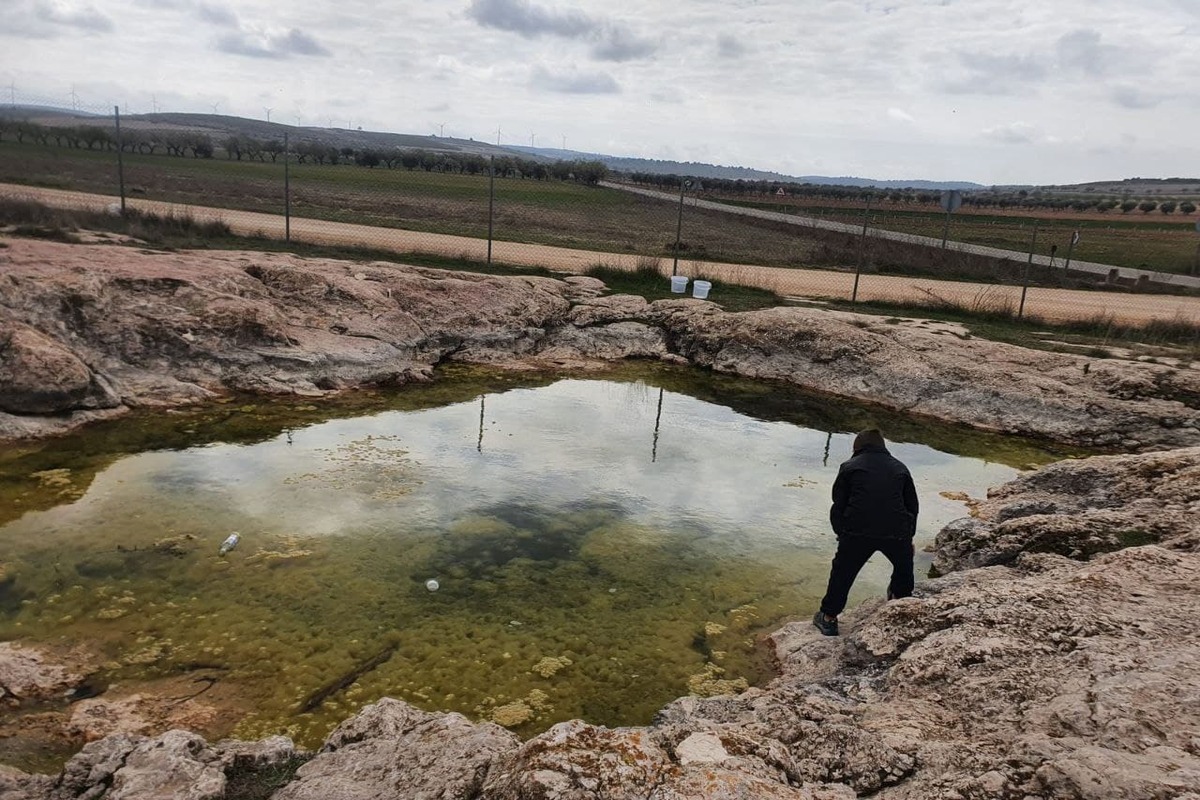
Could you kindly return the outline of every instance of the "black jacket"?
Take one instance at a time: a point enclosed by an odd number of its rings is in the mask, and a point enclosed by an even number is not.
[[[833,504],[830,511],[831,526],[838,537],[847,536],[897,539],[910,538],[915,535],[919,504],[913,480],[907,467],[882,447],[868,445],[842,464],[832,490]]]

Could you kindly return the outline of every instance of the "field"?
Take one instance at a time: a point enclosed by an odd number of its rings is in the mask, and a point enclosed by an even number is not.
[[[340,165],[293,164],[289,167],[293,216],[480,238],[489,236],[489,182],[487,176]],[[495,183],[495,208],[492,231],[495,240],[672,258],[677,224],[678,204],[575,182],[498,177]],[[951,217],[951,239],[1023,252],[1030,248],[1034,224],[1038,224],[1037,253],[1049,256],[1052,245],[1061,264],[1073,230],[1082,234],[1072,260],[1187,275],[1196,269],[1200,239],[1189,217],[1157,213],[1039,211],[1037,217],[1009,209],[981,212],[968,206]],[[689,207],[683,217],[680,259],[791,267],[852,267],[860,257],[857,237]],[[130,197],[279,214],[284,208],[284,163],[226,159],[219,151],[215,159],[125,154],[125,186]],[[0,141],[0,182],[117,195],[116,154],[110,151],[62,148]],[[974,257],[945,258],[934,248],[893,245],[876,239],[863,252],[864,266],[871,271],[998,282],[1019,280],[1021,263]],[[704,196],[727,203],[856,224],[863,221],[863,208],[852,203],[800,197],[720,197]],[[945,215],[936,207],[889,202],[871,210],[870,226],[940,239]],[[1047,272],[1032,280],[1049,280]]]
[[[1200,238],[1195,228],[1195,220],[1187,215],[1112,211],[1108,212],[1040,211],[1036,213],[1011,209],[987,209],[985,213],[973,212],[966,206],[951,216],[949,234],[951,240],[1024,252],[1030,249],[1035,222],[1039,230],[1035,253],[1049,256],[1051,246],[1057,246],[1056,258],[1065,258],[1072,233],[1079,230],[1080,239],[1072,252],[1072,259],[1110,265],[1180,274],[1195,274]],[[806,204],[798,198],[765,198],[752,200],[714,196],[706,199],[742,206],[854,224],[862,224],[865,208],[861,203],[832,204],[818,199]],[[906,206],[888,203],[871,209],[868,225],[872,227],[937,238],[943,235],[946,214],[937,206]]]
[[[488,177],[342,165],[291,164],[290,173],[293,216],[483,238],[488,235]],[[496,178],[493,232],[496,240],[544,244],[592,250],[662,256],[671,256],[676,233],[677,206],[613,190],[570,182]],[[284,165],[275,163],[125,154],[125,184],[130,197],[280,214],[284,211]],[[691,210],[683,221],[681,257],[784,266],[812,264],[817,244],[799,232],[713,212]],[[116,154],[0,141],[0,182],[117,195]]]

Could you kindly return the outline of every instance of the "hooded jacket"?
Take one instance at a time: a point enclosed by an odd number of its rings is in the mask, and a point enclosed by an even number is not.
[[[915,534],[919,505],[914,483],[908,468],[880,445],[866,445],[841,465],[832,490],[833,504],[830,511],[830,523],[838,538],[844,536],[895,539],[912,538]]]

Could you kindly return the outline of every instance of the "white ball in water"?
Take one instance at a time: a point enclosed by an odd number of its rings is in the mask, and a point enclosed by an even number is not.
[[[430,579],[425,582],[425,587],[431,592],[437,591],[441,587],[438,581],[434,579]]]

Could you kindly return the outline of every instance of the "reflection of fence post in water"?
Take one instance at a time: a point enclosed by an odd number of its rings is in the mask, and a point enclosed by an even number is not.
[[[663,403],[664,390],[660,387],[657,405],[657,409],[652,444],[652,463],[656,462],[657,450],[657,443],[659,438],[661,414]]]
[[[482,452],[482,445],[484,429],[485,403],[485,399],[486,395],[481,395],[480,400],[480,416],[477,446],[477,452]]]
[[[827,439],[824,450],[823,462],[823,466],[828,466],[829,457],[832,437],[832,432],[827,432]]]
[[[1023,318],[1023,313],[1029,281],[1031,267],[1038,234],[1039,221],[1035,220],[1028,258],[1024,273],[1022,284],[1022,292],[1017,316],[1018,320]]]
[[[118,171],[120,202],[120,210],[123,217],[126,209],[125,187],[123,169],[123,150],[120,123],[120,115],[119,106],[114,106],[115,135],[118,164]]]
[[[868,224],[872,198],[868,196],[864,215],[854,282],[851,301],[852,303],[856,303],[860,277],[864,260]]]

